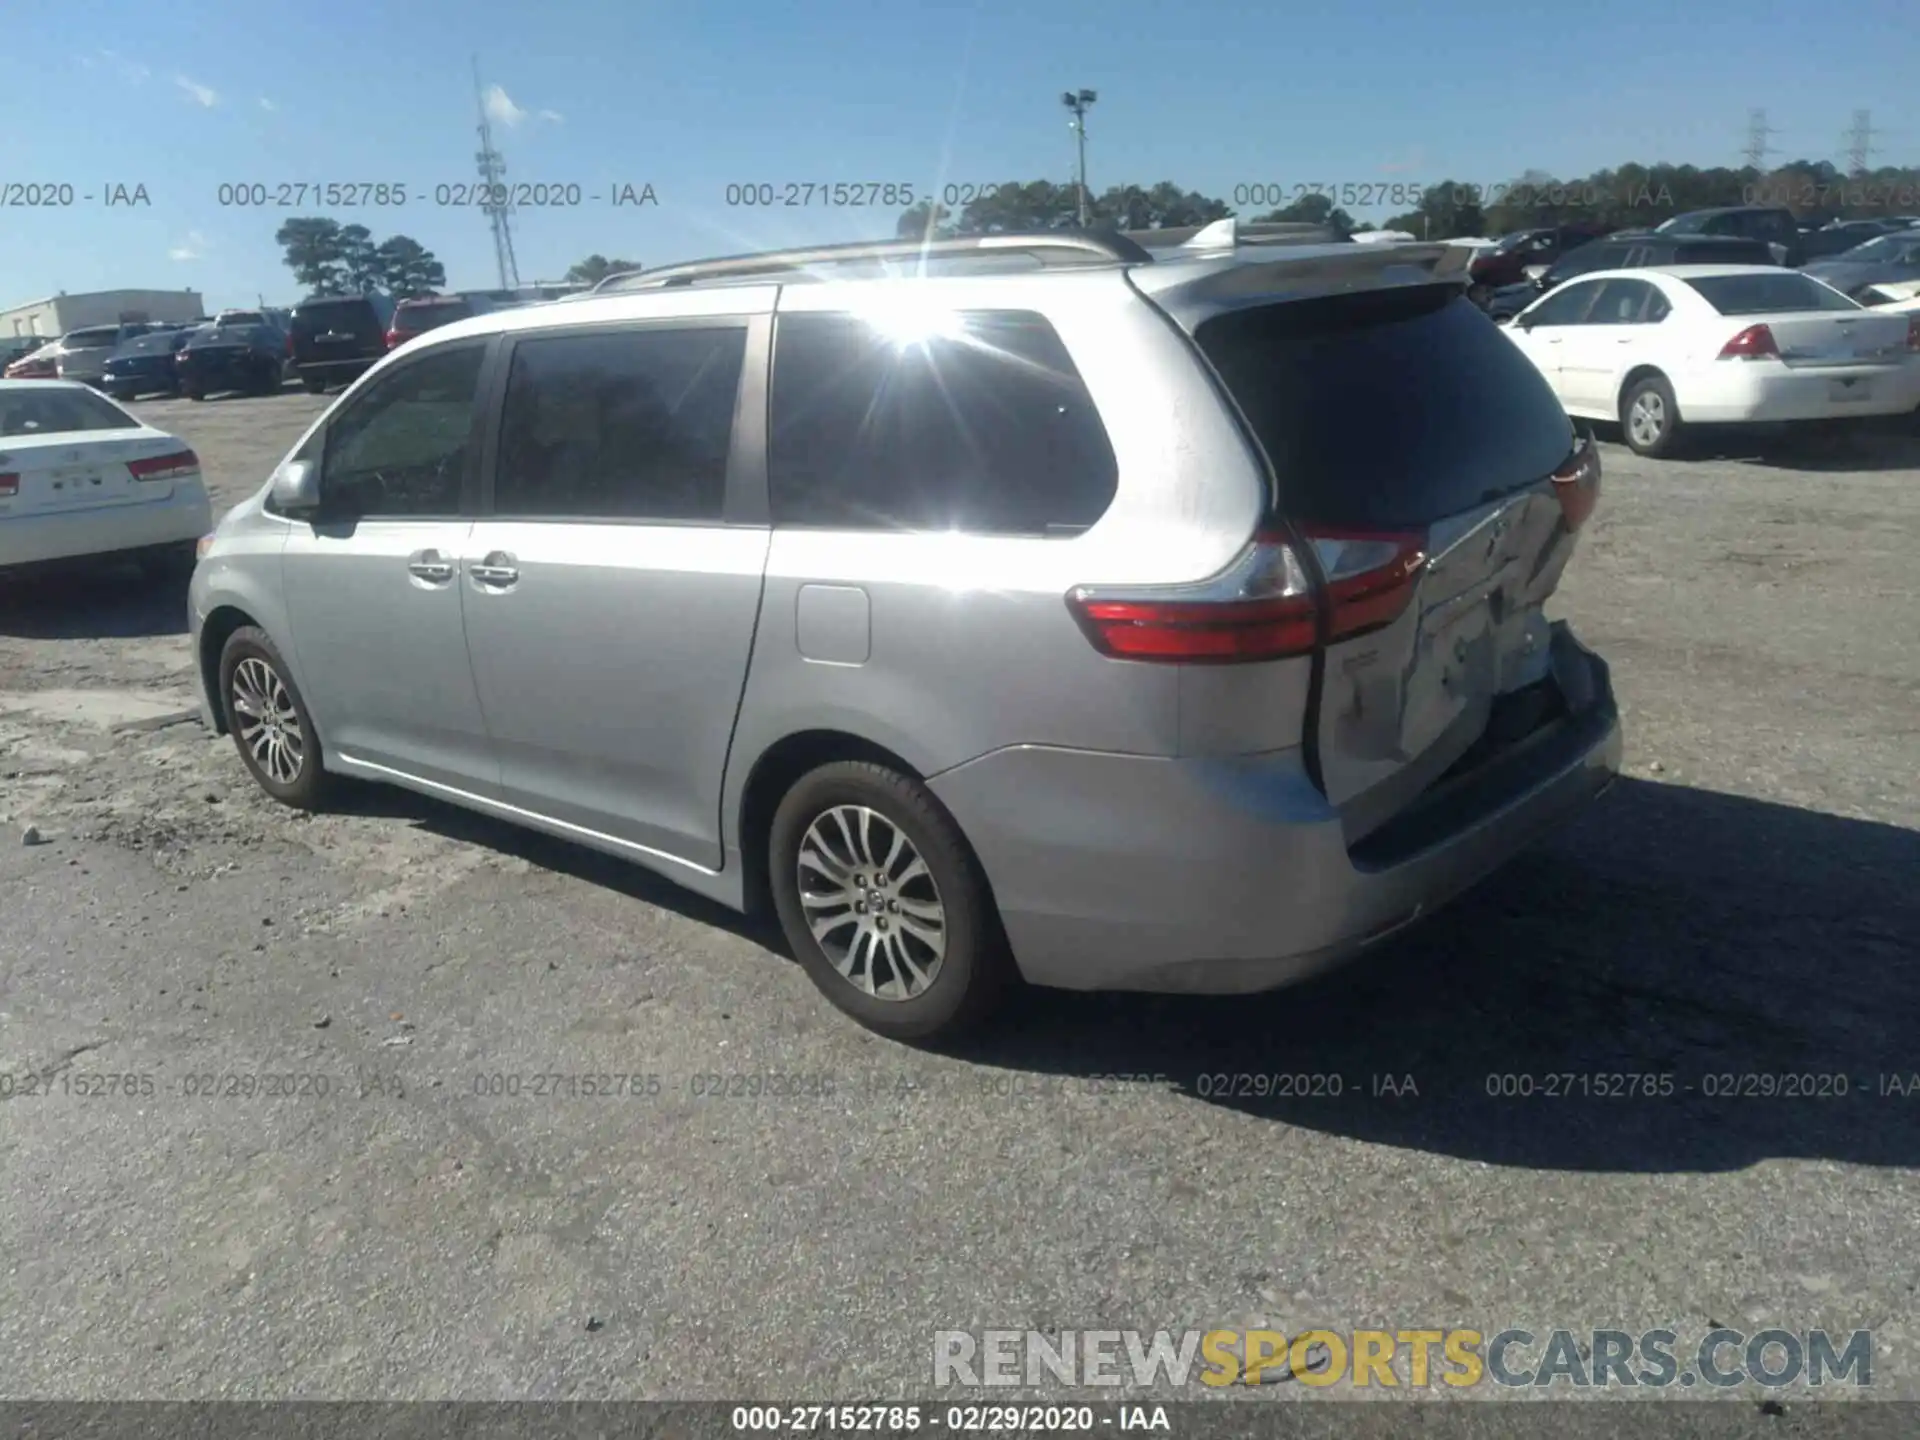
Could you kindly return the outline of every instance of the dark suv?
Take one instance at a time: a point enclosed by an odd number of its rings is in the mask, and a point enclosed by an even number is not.
[[[385,332],[394,310],[393,302],[382,294],[317,297],[300,302],[293,310],[287,348],[293,369],[309,393],[322,393],[331,386],[348,384],[386,354]]]
[[[1663,222],[1654,232],[1659,235],[1754,239],[1777,247],[1773,259],[1782,265],[1799,266],[1807,259],[1805,238],[1791,210],[1776,206],[1736,206],[1687,212]]]
[[[1625,269],[1676,264],[1776,264],[1768,244],[1758,239],[1704,237],[1647,232],[1612,235],[1576,250],[1551,266],[1537,281],[1508,286],[1496,292],[1485,308],[1495,320],[1507,320],[1545,294],[1581,274],[1602,270]]]

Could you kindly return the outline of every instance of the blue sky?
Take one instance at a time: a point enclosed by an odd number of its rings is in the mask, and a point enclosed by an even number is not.
[[[477,51],[512,180],[578,185],[602,203],[524,212],[515,221],[521,278],[553,278],[592,251],[657,264],[713,254],[892,233],[895,211],[728,208],[729,182],[890,182],[925,187],[1019,178],[1071,179],[1073,144],[1059,92],[1086,86],[1100,92],[1089,122],[1089,184],[1170,179],[1227,198],[1244,183],[1503,182],[1534,166],[1567,176],[1635,158],[1737,164],[1750,106],[1767,106],[1778,159],[1840,157],[1854,110],[1872,110],[1879,164],[1920,160],[1919,34],[1910,0],[1855,0],[1840,24],[1824,6],[1702,0],[1634,18],[1609,4],[1569,8],[1515,0],[1351,0],[1327,6],[1131,0],[831,0],[698,4],[373,0],[2,0],[9,82],[0,88],[0,184],[72,184],[72,208],[0,209],[0,308],[63,290],[193,287],[214,307],[298,298],[272,237],[282,218],[318,212],[413,236],[443,259],[453,289],[493,285],[492,243],[482,215],[433,204],[434,186],[472,180],[476,109],[471,57]],[[383,181],[408,186],[404,209],[250,209],[219,205],[220,185]],[[603,198],[618,185],[654,186],[658,207],[612,208]],[[111,185],[145,185],[150,205],[107,208],[100,199]]]

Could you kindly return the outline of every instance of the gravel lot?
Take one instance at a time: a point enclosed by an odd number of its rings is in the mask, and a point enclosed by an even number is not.
[[[1920,1073],[1920,596],[1920,444],[1889,437],[1652,463],[1609,445],[1605,499],[1558,606],[1611,662],[1628,723],[1629,776],[1581,824],[1376,958],[1307,988],[1247,1002],[1037,995],[965,1054],[935,1058],[872,1039],[833,1012],[760,932],[623,865],[404,794],[367,791],[350,812],[306,819],[272,805],[194,721],[182,598],[110,569],[0,585],[0,1074],[57,1071],[69,1088],[0,1102],[0,1394],[49,1398],[925,1397],[935,1329],[1333,1325],[1875,1329],[1875,1392],[1920,1399],[1920,1099],[1880,1095],[1881,1076]],[[200,451],[220,509],[250,491],[325,401],[291,395],[138,407]],[[1489,1074],[1670,1073],[1670,1099],[1494,1099]],[[631,1098],[477,1096],[476,1078],[540,1072],[659,1075],[659,1093]],[[1702,1098],[1710,1075],[1844,1075],[1845,1099]],[[833,1077],[832,1097],[701,1098],[691,1076]],[[1204,1076],[1339,1075],[1340,1098],[1229,1098]],[[189,1094],[191,1075],[322,1076],[296,1097]],[[136,1077],[134,1095],[76,1095],[103,1075]],[[1373,1076],[1410,1077],[1417,1094],[1374,1098]],[[1114,1073],[1165,1077],[1127,1088],[1093,1082]]]

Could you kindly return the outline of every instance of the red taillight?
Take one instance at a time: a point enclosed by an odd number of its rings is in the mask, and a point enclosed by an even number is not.
[[[199,472],[199,462],[196,454],[190,449],[158,456],[127,461],[127,467],[136,481],[157,481],[178,479]]]
[[[1192,585],[1123,591],[1081,586],[1068,596],[1069,605],[1096,649],[1114,658],[1166,662],[1212,663],[1266,661],[1308,654],[1319,640],[1319,607],[1302,561],[1287,536],[1260,534],[1236,564],[1217,579]],[[1309,529],[1304,533],[1325,576],[1329,639],[1348,639],[1391,622],[1405,610],[1425,561],[1422,534],[1341,532]]]
[[[294,341],[293,336],[289,333],[286,338],[285,345],[285,354],[288,358],[292,358],[295,354]]]
[[[1719,353],[1718,359],[1744,359],[1777,358],[1781,355],[1774,336],[1768,325],[1762,323],[1747,327],[1728,341]]]
[[[1597,448],[1589,438],[1582,441],[1572,456],[1553,476],[1554,490],[1562,510],[1567,530],[1571,533],[1579,530],[1596,508],[1601,486],[1601,459]]]
[[[386,348],[390,350],[403,343],[406,337],[398,328],[389,328],[385,335]]]
[[[19,475],[15,473],[0,473],[0,498],[12,498],[17,496],[19,488]]]

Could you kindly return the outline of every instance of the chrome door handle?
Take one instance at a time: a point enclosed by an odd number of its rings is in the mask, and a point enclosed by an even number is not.
[[[420,579],[433,583],[444,583],[453,577],[455,566],[435,549],[416,552],[408,559],[408,568],[411,574]]]
[[[516,558],[507,552],[495,551],[487,554],[482,562],[468,566],[468,573],[477,584],[499,587],[510,586],[517,582],[519,575]]]

